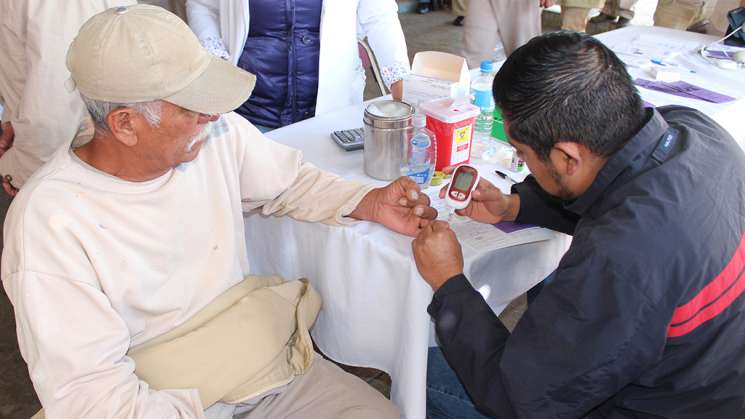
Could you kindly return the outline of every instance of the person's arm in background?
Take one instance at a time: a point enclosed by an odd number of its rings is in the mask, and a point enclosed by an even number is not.
[[[211,54],[230,61],[230,53],[221,36],[219,17],[219,4],[217,0],[186,0],[186,10],[189,26],[196,35],[200,42]]]
[[[358,25],[361,32],[359,36],[367,38],[381,69],[381,74],[385,85],[389,88],[394,99],[401,100],[403,91],[403,78],[409,73],[410,69],[406,43],[398,16],[398,6],[394,0],[359,0],[357,13]]]

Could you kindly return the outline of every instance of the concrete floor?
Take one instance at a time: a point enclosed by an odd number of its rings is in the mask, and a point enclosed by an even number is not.
[[[26,367],[18,352],[12,308],[4,292],[0,290],[0,346],[0,419],[28,418],[39,409],[39,403],[29,379]],[[461,45],[463,28],[451,25],[454,17],[447,11],[440,10],[424,15],[405,13],[400,15],[411,58],[417,51],[432,50],[459,53]],[[387,396],[390,390],[390,381],[386,375],[376,370],[351,368],[351,371],[360,376]],[[510,329],[516,324],[526,307],[524,297],[520,297],[504,312],[503,319]],[[558,15],[551,13],[544,13],[544,30],[556,30],[559,24]],[[4,194],[0,193],[0,220],[4,220],[8,204]],[[369,98],[379,96],[373,83],[369,81],[365,97]],[[590,28],[591,33],[612,28]],[[646,3],[651,0],[643,0],[639,3]]]

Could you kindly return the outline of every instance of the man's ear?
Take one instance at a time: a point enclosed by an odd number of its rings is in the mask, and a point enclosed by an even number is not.
[[[579,143],[565,141],[567,142],[559,142],[555,144],[550,157],[557,170],[562,173],[570,176],[575,174],[584,162],[584,153],[582,153],[582,147]]]
[[[136,111],[130,108],[121,107],[112,111],[107,115],[106,120],[110,131],[115,138],[122,143],[128,146],[133,146],[137,144],[137,133],[135,129],[136,123],[135,118],[138,116]]]

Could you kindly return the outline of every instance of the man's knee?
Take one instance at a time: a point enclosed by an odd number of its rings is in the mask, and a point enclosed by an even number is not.
[[[363,380],[344,371],[333,363],[323,359],[316,359],[314,367],[317,368],[317,377],[324,382],[319,384],[337,387],[344,396],[344,401],[334,417],[346,419],[400,419],[400,413],[397,407],[389,400]]]

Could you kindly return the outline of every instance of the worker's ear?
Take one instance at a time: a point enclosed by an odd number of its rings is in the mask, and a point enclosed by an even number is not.
[[[578,172],[585,161],[583,150],[584,146],[574,142],[565,141],[556,143],[550,154],[550,158],[556,170],[562,175],[571,176]]]
[[[138,119],[142,117],[139,112],[133,109],[125,107],[121,107],[112,111],[107,115],[106,120],[109,130],[116,139],[122,143],[130,147],[136,145],[138,140],[137,133],[137,127],[139,123]]]

